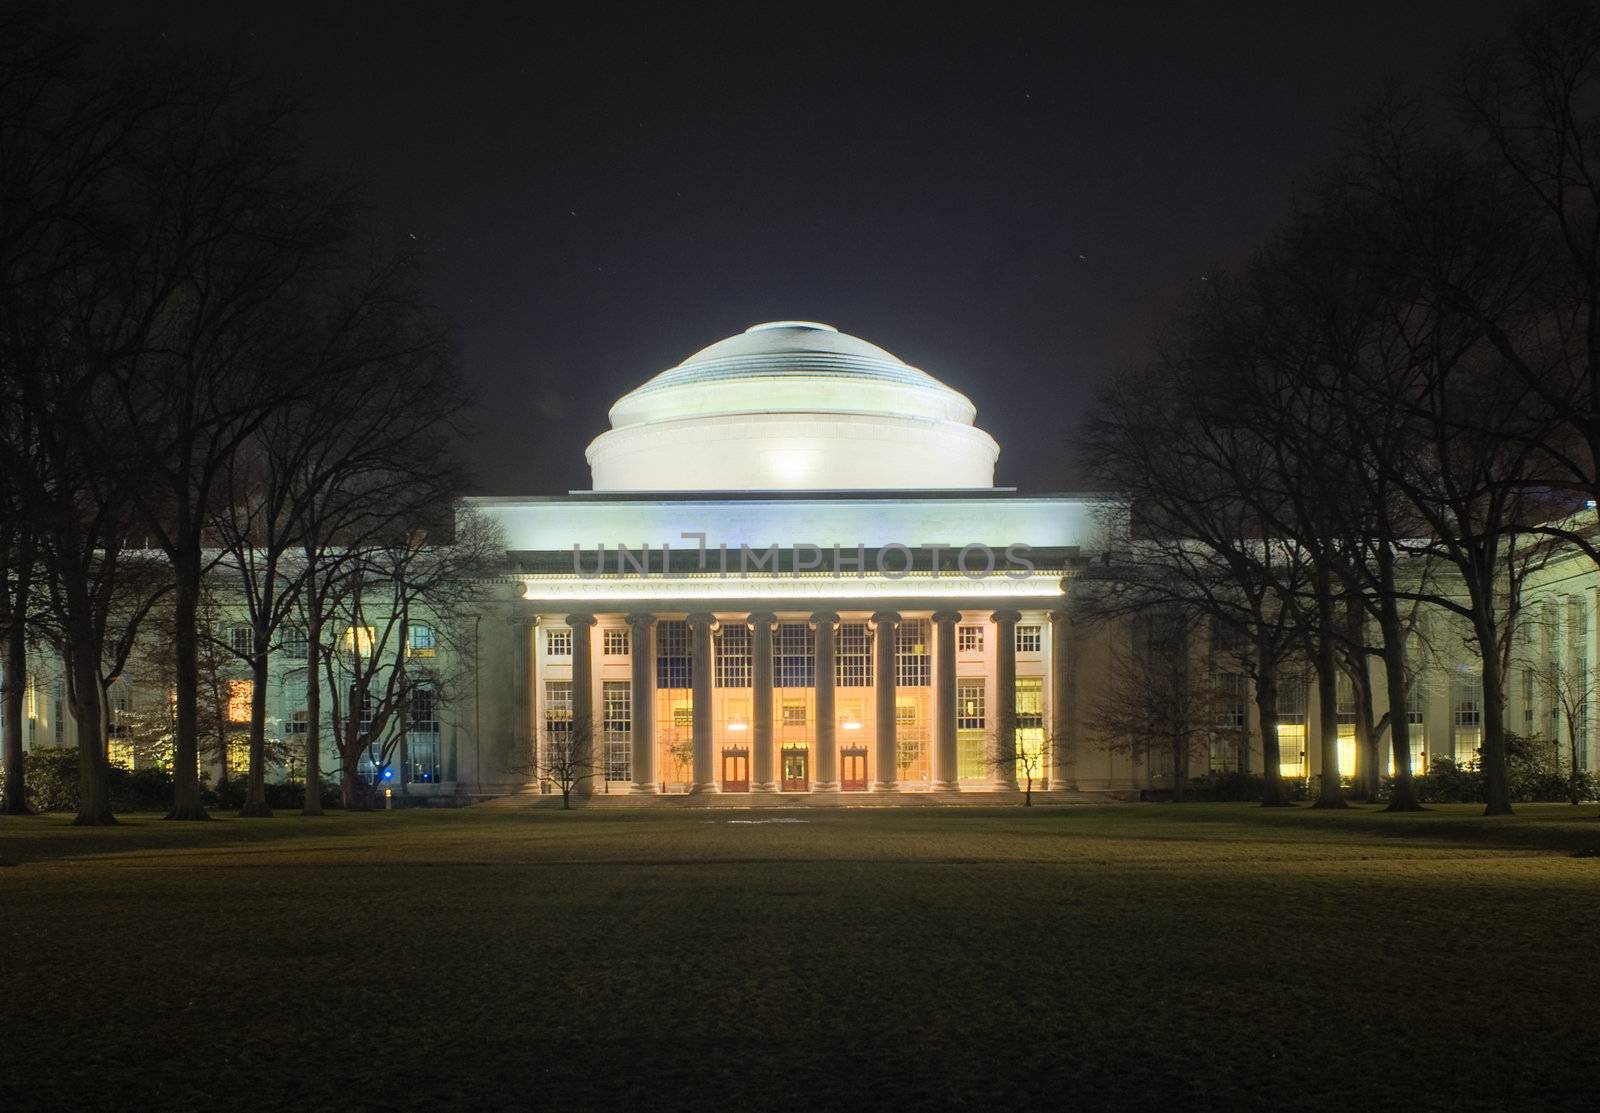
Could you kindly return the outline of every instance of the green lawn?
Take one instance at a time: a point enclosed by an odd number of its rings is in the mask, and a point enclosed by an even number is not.
[[[179,825],[137,816],[113,831],[71,829],[60,816],[0,822],[0,1109],[237,1110],[585,1108],[982,1108],[1048,1100],[1036,1108],[1595,1109],[1600,1100],[1600,829],[1594,808],[1524,807],[1516,818],[1483,820],[1469,807],[1398,818],[1215,805],[1102,808],[840,810],[779,813],[497,810],[421,811]]]

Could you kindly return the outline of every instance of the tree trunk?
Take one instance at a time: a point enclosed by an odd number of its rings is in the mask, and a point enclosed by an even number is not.
[[[1410,747],[1405,634],[1394,598],[1386,595],[1380,606],[1379,624],[1383,640],[1383,657],[1390,710],[1390,732],[1394,771],[1390,800],[1386,811],[1398,812],[1423,810],[1416,792]]]
[[[1341,782],[1338,753],[1337,691],[1337,667],[1335,661],[1333,640],[1327,613],[1329,604],[1319,599],[1319,628],[1315,654],[1319,704],[1317,722],[1321,768],[1319,792],[1313,808],[1336,809],[1347,807]]]
[[[201,799],[198,766],[198,717],[197,710],[199,675],[197,618],[200,587],[200,556],[197,552],[174,561],[175,589],[174,595],[175,727],[173,762],[174,804],[167,818],[174,820],[201,820],[209,818]]]
[[[306,670],[305,792],[302,810],[304,816],[319,816],[323,814],[321,799],[320,736],[320,641],[321,633],[320,598],[308,582],[306,607],[307,621],[307,647]]]
[[[1363,669],[1359,676],[1352,678],[1356,700],[1356,721],[1355,726],[1357,758],[1356,775],[1362,798],[1369,803],[1379,803],[1381,792],[1381,739],[1376,724],[1370,675]]]
[[[1278,736],[1278,694],[1275,663],[1263,656],[1258,656],[1258,674],[1255,688],[1256,702],[1263,744],[1263,786],[1262,805],[1268,807],[1290,806],[1284,791],[1281,770],[1281,755]]]
[[[24,596],[23,606],[13,611],[11,628],[7,630],[3,676],[3,707],[0,711],[0,735],[4,735],[0,758],[4,763],[4,812],[15,815],[28,814],[30,810],[26,803],[25,758],[23,746],[23,713],[27,674],[26,626],[22,619],[26,604]]]
[[[91,637],[81,634],[74,637],[68,653],[71,676],[70,692],[75,720],[79,761],[79,808],[72,825],[116,825],[111,809],[109,768],[103,730],[104,719],[98,666],[99,652]]]
[[[251,664],[252,678],[251,711],[248,764],[245,799],[239,815],[246,817],[271,817],[272,813],[265,799],[265,781],[266,747],[265,732],[267,683],[269,678],[268,635],[259,629],[255,631]]]
[[[344,760],[340,771],[341,799],[343,807],[347,810],[355,810],[364,807],[363,795],[357,775],[351,762]]]
[[[1504,716],[1504,697],[1496,628],[1492,618],[1484,617],[1482,604],[1475,604],[1475,630],[1481,648],[1483,701],[1482,710],[1482,766],[1486,796],[1485,815],[1507,815],[1513,812],[1509,792]]]

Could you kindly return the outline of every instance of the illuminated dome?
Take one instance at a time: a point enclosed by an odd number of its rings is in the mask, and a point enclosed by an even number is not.
[[[975,407],[965,396],[871,343],[815,322],[782,321],[760,324],[703,349],[624,396],[610,410],[611,429],[595,439],[586,451],[596,490],[950,489],[991,487],[998,445],[974,425]]]

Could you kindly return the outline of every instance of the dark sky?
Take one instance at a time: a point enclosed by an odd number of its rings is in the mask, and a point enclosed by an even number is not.
[[[172,41],[238,57],[307,96],[316,144],[368,181],[386,222],[415,235],[428,252],[437,300],[458,321],[463,368],[483,401],[469,451],[483,494],[549,494],[590,485],[582,453],[617,396],[699,348],[760,320],[821,319],[879,344],[968,394],[1002,449],[997,481],[1037,491],[1072,487],[1071,432],[1097,382],[1140,349],[1180,295],[1214,264],[1236,261],[1288,206],[1297,180],[1332,151],[1349,116],[1385,76],[1433,71],[1467,38],[1494,27],[1503,5],[1485,0],[1351,0],[1338,4],[1062,3],[1038,10],[988,5],[629,5],[514,3],[280,3],[83,0],[75,5],[106,33]]]

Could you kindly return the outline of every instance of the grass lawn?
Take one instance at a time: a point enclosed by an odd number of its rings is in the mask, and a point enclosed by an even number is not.
[[[0,822],[0,1110],[506,1109],[983,1108],[1047,1100],[1035,1108],[1400,1109],[1600,1109],[1600,822],[1593,807],[1525,806],[1517,818],[1484,820],[1470,807],[1402,817],[1208,805],[1096,808],[625,812],[480,809],[178,824],[132,816],[115,830],[75,830],[58,816]]]

